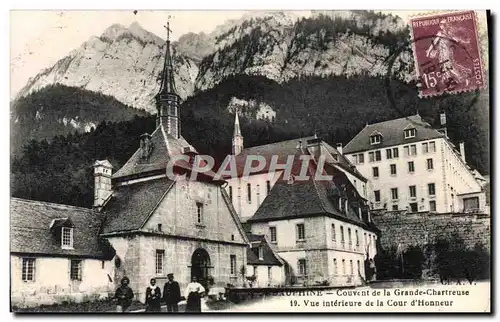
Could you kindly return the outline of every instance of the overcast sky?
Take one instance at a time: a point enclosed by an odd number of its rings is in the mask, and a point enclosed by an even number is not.
[[[163,27],[169,15],[172,15],[172,39],[176,40],[180,36],[189,32],[212,32],[214,28],[227,20],[241,18],[246,11],[148,11],[140,10],[136,13],[132,10],[110,11],[34,11],[11,11],[10,33],[11,81],[11,98],[25,85],[29,78],[35,76],[41,69],[49,67],[92,36],[100,36],[106,28],[115,23],[127,26],[136,21],[144,28],[165,39],[165,31]],[[395,11],[394,13],[407,20],[412,11]],[[308,16],[311,11],[293,11],[299,16]]]

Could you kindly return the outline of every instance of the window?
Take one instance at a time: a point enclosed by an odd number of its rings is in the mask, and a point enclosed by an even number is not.
[[[271,185],[269,180],[267,180],[266,183],[266,194],[269,195],[271,189]]]
[[[336,241],[336,235],[335,224],[333,224],[331,225],[332,235],[332,241]]]
[[[422,143],[422,147],[423,153],[427,153],[429,152],[429,148],[428,143]]]
[[[155,266],[156,270],[155,270],[157,275],[163,275],[164,269],[164,265],[165,251],[163,250],[157,249],[156,252],[156,259]]]
[[[428,170],[432,170],[433,168],[433,160],[434,159],[431,158],[427,159],[427,168]]]
[[[256,201],[259,206],[260,202],[260,186],[261,185],[257,184],[256,189],[256,197],[257,201]]]
[[[393,151],[392,154],[393,158],[398,158],[399,156],[399,149],[397,148],[393,148],[392,151]]]
[[[358,230],[355,230],[355,234],[356,246],[359,246],[359,237]]]
[[[411,173],[415,172],[415,168],[414,163],[415,162],[412,161],[408,162],[408,172]]]
[[[158,232],[162,232],[162,224],[157,224],[157,230]]]
[[[463,199],[464,207],[464,211],[478,210],[480,208],[479,205],[479,197],[471,197],[469,198],[465,198]],[[434,202],[435,204],[435,201]]]
[[[270,266],[268,266],[268,283],[271,283],[272,279],[272,267]]]
[[[369,155],[369,162],[374,162],[374,152],[370,152],[368,153]]]
[[[263,247],[261,246],[259,246],[258,250],[258,254],[259,260],[263,260],[263,255],[264,257],[263,252]]]
[[[356,270],[357,274],[361,275],[360,265],[360,261],[358,259],[357,261]]]
[[[351,232],[351,228],[348,228],[348,242],[349,248],[351,248],[352,242]]]
[[[105,262],[103,259],[101,262],[101,269],[105,269]]]
[[[431,200],[429,203],[429,210],[433,212],[436,211],[436,202],[435,200]]]
[[[398,189],[396,188],[391,188],[391,192],[392,200],[397,200],[398,198]]]
[[[411,138],[415,137],[416,133],[416,129],[413,128],[411,129],[404,130],[404,135],[405,139]]]
[[[393,211],[397,211],[398,209],[398,205],[392,205],[392,209]]]
[[[298,262],[298,269],[299,275],[303,276],[307,275],[306,260],[304,259],[299,259]]]
[[[429,183],[428,186],[428,190],[429,196],[434,196],[435,194],[435,184],[433,183]]]
[[[392,159],[392,149],[386,149],[386,159]]]
[[[415,144],[411,145],[410,146],[410,155],[414,156],[417,155],[417,151],[416,146]]]
[[[414,184],[413,186],[409,186],[409,191],[411,199],[412,198],[416,198],[416,187]]]
[[[249,182],[247,185],[247,197],[248,203],[251,203],[251,185]]]
[[[334,275],[337,275],[338,273],[338,265],[337,260],[335,257],[333,260],[333,271]]]
[[[354,274],[353,261],[354,260],[350,260],[350,275],[353,275]]]
[[[270,227],[270,234],[271,242],[277,242],[277,232],[276,227]]]
[[[378,178],[379,176],[379,171],[378,167],[374,167],[372,168],[373,176],[374,178]]]
[[[34,281],[35,279],[35,258],[23,258],[22,261],[22,280],[25,281]]]
[[[82,261],[80,260],[70,260],[70,276],[71,280],[81,281],[82,279]]]
[[[390,167],[390,174],[392,175],[396,175],[397,173],[397,171],[396,164],[391,164]]]
[[[410,208],[412,212],[418,212],[418,204],[416,203],[410,203],[409,206],[410,204]]]
[[[62,226],[61,237],[61,242],[62,248],[73,248],[73,228],[63,227]]]
[[[435,152],[436,150],[436,146],[434,141],[430,141],[432,142],[429,142],[429,152]]]
[[[381,143],[381,135],[374,135],[370,136],[370,144],[373,145]]]
[[[380,192],[379,190],[375,190],[374,192],[375,202],[380,202]]]
[[[342,226],[340,226],[341,242],[343,248],[344,246],[345,241],[344,234],[344,227]]]
[[[253,274],[257,279],[258,273],[258,268],[255,264],[253,267]]]
[[[300,241],[305,240],[305,227],[303,223],[296,225],[297,235],[297,240]]]
[[[364,153],[362,153],[355,155],[355,157],[356,163],[361,164],[365,163],[364,162]]]
[[[345,275],[346,275],[346,272],[345,259],[342,259],[342,274]]]
[[[405,156],[409,156],[409,146],[404,146],[404,154]]]
[[[202,224],[203,222],[203,204],[201,203],[197,203],[197,222],[198,224]]]
[[[232,203],[233,201],[233,191],[232,186],[229,186],[229,196]]]
[[[379,150],[377,151],[375,151],[375,161],[381,161],[381,151]]]
[[[236,255],[230,255],[230,273],[232,276],[236,275]]]

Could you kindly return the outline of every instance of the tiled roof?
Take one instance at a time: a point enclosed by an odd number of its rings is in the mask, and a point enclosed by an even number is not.
[[[151,141],[153,145],[153,148],[151,153],[147,160],[141,158],[141,149],[139,148],[125,164],[113,175],[113,179],[120,179],[125,177],[136,176],[141,174],[159,170],[166,171],[167,164],[172,155],[181,154],[183,153],[182,149],[185,147],[192,146],[181,136],[178,140],[165,132],[162,126],[159,126],[153,133],[151,136]]]
[[[89,209],[71,206],[15,198],[11,198],[10,219],[10,251],[14,253],[21,253],[38,254],[58,256],[72,256],[107,259],[111,259],[114,255],[114,251],[110,244],[104,239],[100,239],[99,235],[101,224],[101,214]],[[73,249],[62,249],[60,240],[50,228],[51,224],[54,220],[68,218],[74,227],[73,234]]]
[[[332,181],[314,179],[317,165],[312,161],[308,170],[309,180],[298,180],[292,181],[284,180],[283,174],[278,180],[271,190],[269,194],[253,216],[247,220],[248,223],[259,222],[265,222],[295,218],[301,218],[322,215],[335,218],[365,227],[370,227],[367,223],[366,207],[362,198],[357,192],[348,179],[345,173],[332,166],[325,164],[325,173],[333,177]],[[349,200],[349,210],[347,213],[338,209],[337,203],[340,196]],[[361,220],[357,212],[358,207],[364,208],[364,213]]]
[[[344,153],[346,154],[381,148],[403,144],[411,143],[438,138],[444,138],[445,136],[433,128],[418,115],[411,116],[378,123],[365,126],[343,149]],[[377,130],[382,136],[382,140],[380,144],[372,145],[370,143],[370,135]],[[416,135],[414,138],[404,139],[404,129],[411,125],[416,129]]]
[[[283,265],[279,258],[277,254],[275,254],[267,243],[266,239],[265,239],[264,235],[259,235],[247,233],[248,240],[255,246],[253,249],[249,247],[247,249],[247,265],[263,265],[272,266],[276,265],[281,266]],[[259,259],[255,252],[258,254],[258,249],[257,251],[259,245],[262,246],[263,252],[263,258]]]
[[[174,182],[165,178],[156,179],[137,183],[129,185],[119,186],[115,188],[111,197],[103,209],[103,214],[106,218],[104,222],[102,233],[104,234],[116,232],[136,230],[141,228],[163,198]]]
[[[320,140],[315,136],[310,136],[306,137],[300,138],[247,148],[235,157],[238,176],[242,176],[246,161],[249,156],[263,156],[267,161],[264,169],[259,172],[264,173],[268,171],[273,155],[278,157],[277,164],[285,164],[288,157],[297,154],[299,142],[302,146],[306,146],[308,140],[317,140],[320,142],[322,153],[326,158],[326,162],[333,163],[361,179],[365,181],[367,180],[352,164],[344,155],[340,154],[338,150],[325,142]]]

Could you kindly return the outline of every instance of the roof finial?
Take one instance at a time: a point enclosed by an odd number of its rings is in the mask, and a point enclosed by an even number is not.
[[[170,21],[169,23],[171,16],[170,14],[167,19],[167,23],[166,27],[164,24],[164,28],[166,28],[167,32],[167,42],[171,41],[170,40],[170,34],[172,31],[170,28]]]

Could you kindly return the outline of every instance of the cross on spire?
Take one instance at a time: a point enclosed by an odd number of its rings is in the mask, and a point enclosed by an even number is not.
[[[170,41],[170,34],[172,31],[170,28],[170,23],[169,23],[171,16],[170,14],[167,19],[167,23],[166,27],[164,24],[164,28],[166,29],[167,33],[167,41]]]

